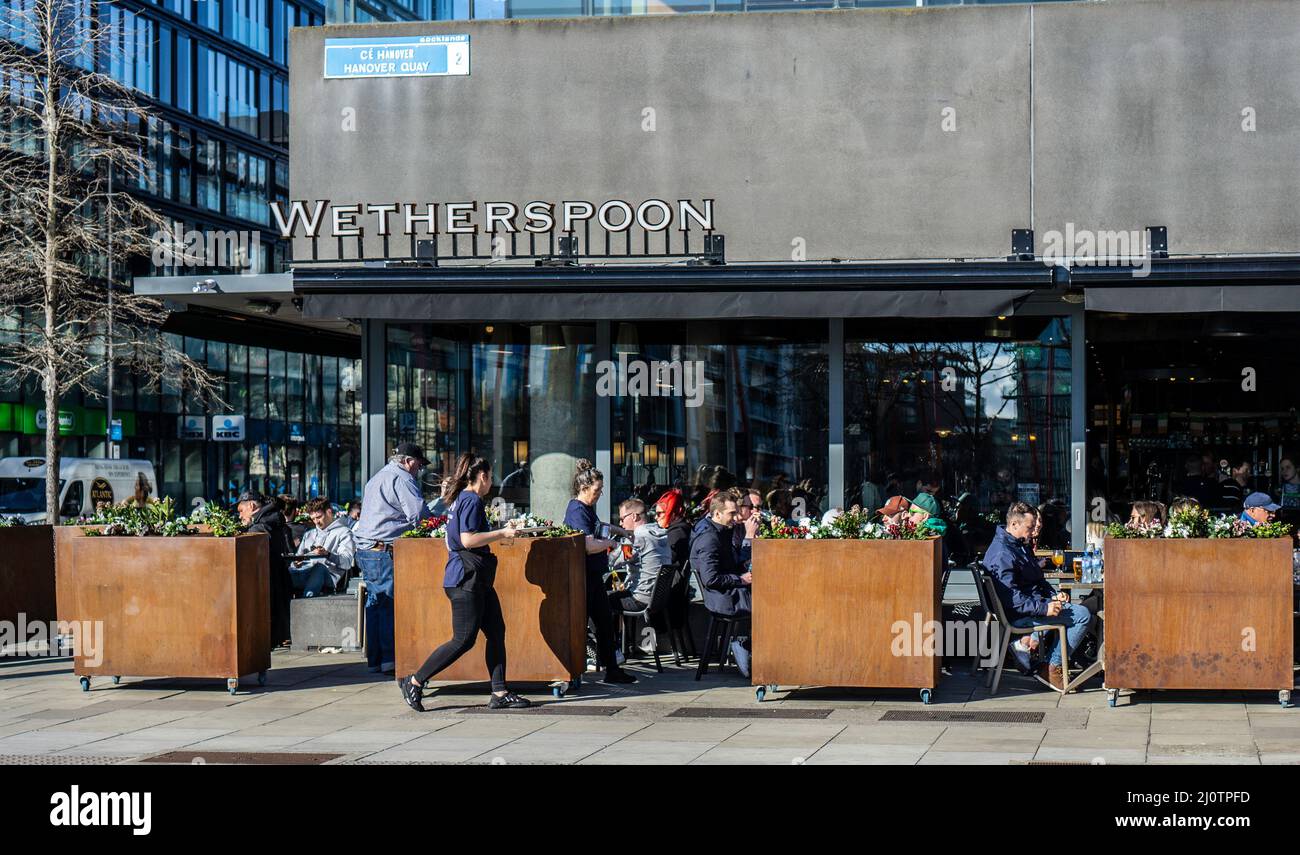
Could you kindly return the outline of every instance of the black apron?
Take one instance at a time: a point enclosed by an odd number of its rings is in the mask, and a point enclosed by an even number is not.
[[[472,592],[489,590],[493,586],[497,568],[497,559],[495,555],[490,553],[485,555],[466,549],[454,550],[459,554],[463,568],[463,578],[457,586],[463,590]]]

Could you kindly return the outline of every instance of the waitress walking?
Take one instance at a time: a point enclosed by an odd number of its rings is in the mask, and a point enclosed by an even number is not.
[[[422,699],[424,684],[472,648],[480,629],[486,639],[485,658],[491,679],[492,694],[488,706],[493,709],[530,707],[530,702],[508,690],[505,681],[506,664],[505,625],[499,601],[493,586],[498,561],[488,548],[491,542],[516,537],[516,530],[512,526],[490,531],[482,500],[492,489],[492,472],[488,461],[470,452],[459,456],[453,477],[445,484],[442,498],[449,507],[446,534],[448,557],[444,572],[444,590],[451,603],[453,637],[431,653],[418,672],[397,680],[404,699],[413,710],[423,712]]]

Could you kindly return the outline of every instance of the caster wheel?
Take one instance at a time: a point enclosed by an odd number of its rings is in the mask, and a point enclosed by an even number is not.
[[[257,681],[259,686],[265,686],[267,682],[267,671],[263,670],[258,673],[257,677]]]
[[[758,686],[755,691],[757,701],[760,703],[764,701],[766,693],[766,686]]]
[[[1278,694],[1279,705],[1283,708],[1288,708],[1290,705],[1290,696],[1291,694],[1289,690],[1281,690]]]
[[[121,678],[120,676],[114,676],[111,678],[113,684],[116,685],[120,684]]]
[[[237,693],[239,684],[237,678],[229,678],[227,681],[227,687],[229,694],[233,696]]]
[[[83,676],[79,678],[80,687],[83,692],[88,692],[90,688],[90,681],[89,677]]]
[[[1107,701],[1108,707],[1113,708],[1117,706],[1118,693],[1118,689],[1107,689]]]
[[[557,699],[563,698],[566,693],[566,688],[564,684],[556,684],[551,687],[553,697]]]
[[[923,704],[928,705],[931,703],[932,695],[930,688],[920,689],[920,697]]]

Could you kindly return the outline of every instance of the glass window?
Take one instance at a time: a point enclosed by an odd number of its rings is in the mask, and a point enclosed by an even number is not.
[[[390,445],[407,438],[421,443],[434,463],[426,477],[426,493],[436,495],[438,478],[452,467],[456,454],[472,449],[490,459],[503,501],[552,519],[561,519],[569,499],[574,462],[594,455],[595,400],[594,327],[579,325],[490,324],[485,326],[436,328],[431,325],[390,325],[388,336],[388,425]]]
[[[228,347],[228,359],[226,391],[226,400],[234,413],[246,413],[249,405],[248,401],[247,360],[248,349],[245,345],[231,344]]]
[[[828,439],[826,324],[822,322],[776,324],[751,322],[731,324],[618,323],[613,326],[613,360],[599,369],[597,393],[612,396],[613,502],[634,495],[653,502],[666,487],[680,487],[688,499],[698,501],[714,487],[753,486],[771,497],[771,506],[788,515],[819,514],[826,509],[829,484],[827,459]]]
[[[286,384],[285,380],[286,368],[286,355],[284,351],[269,350],[267,371],[268,383],[268,419],[284,421],[287,417],[287,410],[285,400]]]
[[[323,357],[321,363],[322,420],[325,424],[333,424],[338,421],[338,364],[339,360],[334,357]]]
[[[248,372],[249,376],[248,413],[250,418],[263,420],[267,418],[267,378],[268,360],[266,348],[249,347],[248,352]]]
[[[938,492],[960,529],[968,556],[983,551],[1007,505],[1018,500],[1040,506],[1049,503],[1062,525],[1069,519],[1071,474],[1069,467],[1071,392],[1070,333],[1068,319],[1018,316],[1004,320],[929,322],[903,320],[846,322],[845,401],[846,500],[875,510],[894,494],[912,498],[923,488]]]

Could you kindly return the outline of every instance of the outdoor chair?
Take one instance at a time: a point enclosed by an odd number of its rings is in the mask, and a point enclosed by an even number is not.
[[[644,620],[645,626],[653,629],[653,622],[656,617],[662,617],[668,627],[669,642],[677,665],[682,665],[681,653],[675,633],[667,614],[667,605],[677,569],[673,564],[660,567],[652,589],[651,602],[639,609],[622,611],[623,621],[623,646],[625,653],[630,652],[629,638],[634,639],[638,638],[640,634],[627,632],[629,623],[635,628],[638,618]],[[654,650],[653,654],[657,671],[663,673],[658,647],[657,630],[653,635]]]
[[[730,643],[737,634],[737,628],[746,629],[750,623],[750,615],[722,615],[709,610],[709,620],[704,649],[699,658],[695,679],[700,680],[707,671],[711,654],[717,649],[719,671],[723,668],[731,658]],[[705,587],[697,571],[693,567],[691,571],[700,592],[704,591]]]
[[[1070,685],[1068,648],[1066,638],[1066,627],[1058,624],[1036,624],[1024,627],[1013,626],[1007,617],[992,575],[986,568],[980,567],[979,575],[985,592],[985,598],[991,607],[998,626],[999,643],[995,662],[990,672],[987,683],[991,696],[997,693],[1010,644],[1014,638],[1037,632],[1058,632],[1062,655],[1063,682],[1067,689]],[[1034,677],[1055,691],[1062,691],[1040,678]]]
[[[981,631],[978,638],[982,639],[997,631],[997,625],[993,622],[994,608],[988,599],[988,595],[981,574],[986,571],[977,559],[961,569],[969,571],[973,579],[976,599],[961,601],[943,605],[944,621],[973,621],[981,623]],[[971,676],[975,676],[982,667],[992,667],[991,661],[986,663],[978,648],[972,656]],[[946,592],[946,584],[941,591]]]

